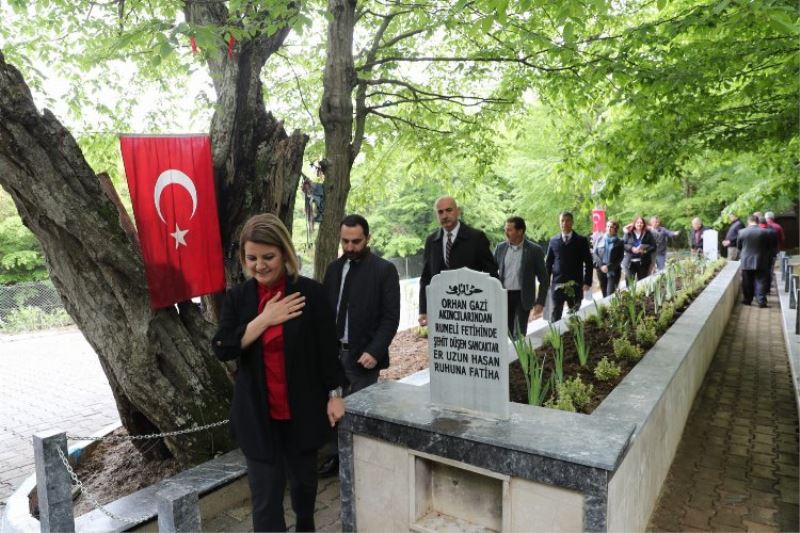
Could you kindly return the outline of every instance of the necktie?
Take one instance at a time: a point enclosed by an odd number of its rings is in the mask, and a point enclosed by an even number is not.
[[[446,250],[445,263],[448,268],[450,267],[450,261],[452,248],[453,244],[452,237],[452,232],[447,232]]]
[[[568,235],[564,235],[564,244],[568,244],[570,240],[570,236]]]
[[[351,280],[353,277],[351,274],[356,264],[356,263],[348,260],[347,265],[349,267],[345,273],[343,274],[344,278],[342,285],[337,312],[337,317],[336,321],[338,338],[341,339],[345,337],[345,328],[347,320],[347,316],[349,300],[350,284]]]

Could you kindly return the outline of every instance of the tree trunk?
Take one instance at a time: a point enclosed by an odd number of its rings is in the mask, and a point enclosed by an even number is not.
[[[352,147],[353,119],[352,91],[356,80],[352,50],[356,0],[328,0],[329,15],[327,55],[323,81],[324,89],[319,115],[325,131],[325,158],[323,162],[325,202],[325,211],[318,233],[315,252],[315,277],[322,280],[327,264],[336,257],[339,243],[339,225],[343,216],[350,185],[350,173],[355,155]]]
[[[209,350],[214,328],[190,302],[155,311],[150,308],[142,258],[138,246],[120,223],[120,213],[85,160],[77,143],[49,111],[39,114],[21,75],[0,56],[0,184],[9,192],[25,225],[37,236],[43,248],[51,278],[67,310],[98,355],[112,389],[122,421],[131,435],[170,431],[227,419],[232,389],[228,373]],[[266,211],[276,213],[291,227],[292,211],[307,137],[297,132],[287,136],[281,123],[265,111],[259,74],[268,56],[280,47],[289,30],[285,27],[268,37],[258,37],[240,44],[232,60],[223,55],[209,61],[218,94],[218,103],[211,129],[213,156],[222,234],[229,283],[240,277],[236,238],[242,223],[253,214]],[[142,452],[149,457],[163,457],[171,454],[186,464],[198,462],[233,447],[225,426],[158,441],[134,441]],[[196,24],[204,17],[228,15],[218,3],[186,4]]]

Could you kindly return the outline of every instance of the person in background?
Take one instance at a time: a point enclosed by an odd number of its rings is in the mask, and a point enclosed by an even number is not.
[[[560,233],[550,239],[545,261],[548,274],[550,278],[550,291],[553,307],[549,320],[554,323],[562,318],[564,302],[573,310],[579,309],[582,298],[582,293],[590,290],[592,282],[592,259],[588,239],[572,231],[574,218],[571,212],[563,211],[559,217]]]
[[[784,246],[785,238],[783,229],[775,220],[774,212],[768,211],[764,214],[767,226],[776,231],[778,243],[777,250],[772,260],[772,263],[770,267],[770,276],[774,282],[774,266],[777,255]]]
[[[770,292],[772,284],[774,280],[774,265],[780,249],[780,234],[776,231],[774,227],[769,224],[765,213],[764,215],[758,215],[759,227],[768,231],[770,242],[770,253],[769,264],[767,268],[768,272],[765,283],[766,285],[764,291],[766,293]]]
[[[314,512],[317,489],[317,450],[324,443],[329,431],[344,415],[342,395],[344,375],[338,359],[338,345],[334,315],[321,284],[299,275],[297,258],[288,230],[274,214],[261,214],[248,219],[240,234],[240,260],[248,280],[230,289],[226,295],[220,317],[218,330],[212,340],[212,350],[221,361],[237,361],[230,419],[234,436],[246,459],[251,498],[254,531],[286,531],[283,501],[288,476],[292,508],[296,515],[296,531],[311,531],[315,529]]]
[[[499,278],[507,292],[508,320],[508,331],[510,336],[526,335],[528,320],[541,313],[545,305],[549,283],[545,261],[544,251],[536,244],[525,237],[526,225],[524,219],[513,215],[506,220],[505,229],[506,240],[496,247],[494,257],[499,269]],[[536,283],[534,278],[538,279],[538,297]]]
[[[652,258],[656,248],[656,243],[654,238],[641,215],[636,215],[631,224],[631,230],[626,234],[623,241],[625,254],[623,260],[627,277],[634,277],[638,280],[645,278],[649,275],[652,262]]]
[[[760,308],[767,308],[767,285],[769,281],[769,265],[773,246],[773,242],[776,238],[771,230],[759,226],[759,217],[751,214],[748,218],[748,227],[739,231],[737,239],[737,248],[741,250],[740,261],[743,301],[743,305],[751,305],[754,295]]]
[[[595,245],[593,252],[593,261],[602,293],[604,297],[610,295],[617,289],[621,276],[621,265],[624,255],[624,245],[622,239],[618,238],[619,222],[611,218],[606,225],[606,232],[599,237]]]
[[[423,255],[423,268],[420,278],[419,305],[419,326],[427,326],[427,310],[426,289],[433,277],[445,270],[453,270],[465,267],[481,272],[485,272],[496,278],[498,277],[497,268],[488,239],[483,231],[471,227],[459,220],[461,212],[454,198],[447,196],[442,196],[435,201],[434,208],[440,227],[428,236],[425,243]]]
[[[693,255],[698,255],[703,258],[703,233],[705,230],[702,221],[699,217],[694,217],[691,222],[692,228],[689,239],[690,243],[690,249]]]
[[[660,217],[656,216],[652,216],[650,220],[650,231],[655,241],[655,248],[654,257],[655,271],[659,272],[664,270],[666,261],[668,238],[673,238],[679,235],[680,231],[672,231],[665,228],[661,225]]]
[[[736,213],[732,212],[729,215],[730,224],[726,233],[725,239],[721,242],[723,246],[727,247],[727,260],[734,261],[738,260],[739,254],[739,249],[737,245],[738,234],[744,227],[744,225]]]
[[[342,255],[327,266],[323,282],[331,307],[336,310],[337,335],[339,340],[339,358],[343,366],[347,382],[344,392],[345,397],[377,382],[380,370],[389,367],[389,347],[398,329],[400,317],[400,289],[397,269],[392,263],[373,254],[369,248],[370,230],[368,221],[360,215],[352,214],[345,217],[340,224],[340,235]],[[318,471],[321,478],[338,474],[338,445],[336,435],[332,435],[333,445]]]

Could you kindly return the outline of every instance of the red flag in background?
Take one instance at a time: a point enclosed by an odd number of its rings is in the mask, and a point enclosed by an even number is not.
[[[160,308],[197,296],[222,290],[225,286],[224,273],[209,136],[120,136],[121,149],[143,256],[152,308]]]
[[[592,209],[592,233],[601,233],[605,232],[606,218],[605,210],[599,209]]]

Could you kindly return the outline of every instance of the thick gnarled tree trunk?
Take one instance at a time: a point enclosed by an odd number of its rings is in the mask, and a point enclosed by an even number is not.
[[[325,158],[323,162],[325,202],[325,213],[318,233],[315,251],[315,277],[322,280],[327,264],[335,258],[339,242],[339,224],[343,216],[350,185],[350,173],[355,156],[352,144],[353,122],[353,110],[352,93],[356,80],[352,50],[356,0],[328,0],[329,17],[326,64],[323,78],[324,90],[319,115],[325,131]]]
[[[52,280],[67,310],[98,355],[112,389],[123,424],[131,434],[172,431],[227,418],[232,388],[228,373],[209,350],[214,328],[190,302],[157,311],[150,308],[141,254],[133,236],[120,223],[120,213],[83,156],[73,137],[48,110],[40,114],[20,73],[0,56],[0,184],[9,192],[25,225],[31,229],[42,245]],[[281,122],[265,111],[259,74],[268,57],[281,46],[289,30],[285,27],[268,37],[257,37],[239,44],[232,60],[222,53],[209,61],[219,100],[211,127],[213,155],[222,237],[229,283],[240,277],[235,241],[242,224],[252,214],[267,211],[278,214],[291,228],[292,211],[307,137],[297,132],[288,137]],[[167,439],[160,445],[137,442],[142,452],[150,456],[173,455],[185,463],[196,463],[233,446],[225,426]],[[217,2],[187,2],[187,18],[197,24],[226,22],[228,12]]]

